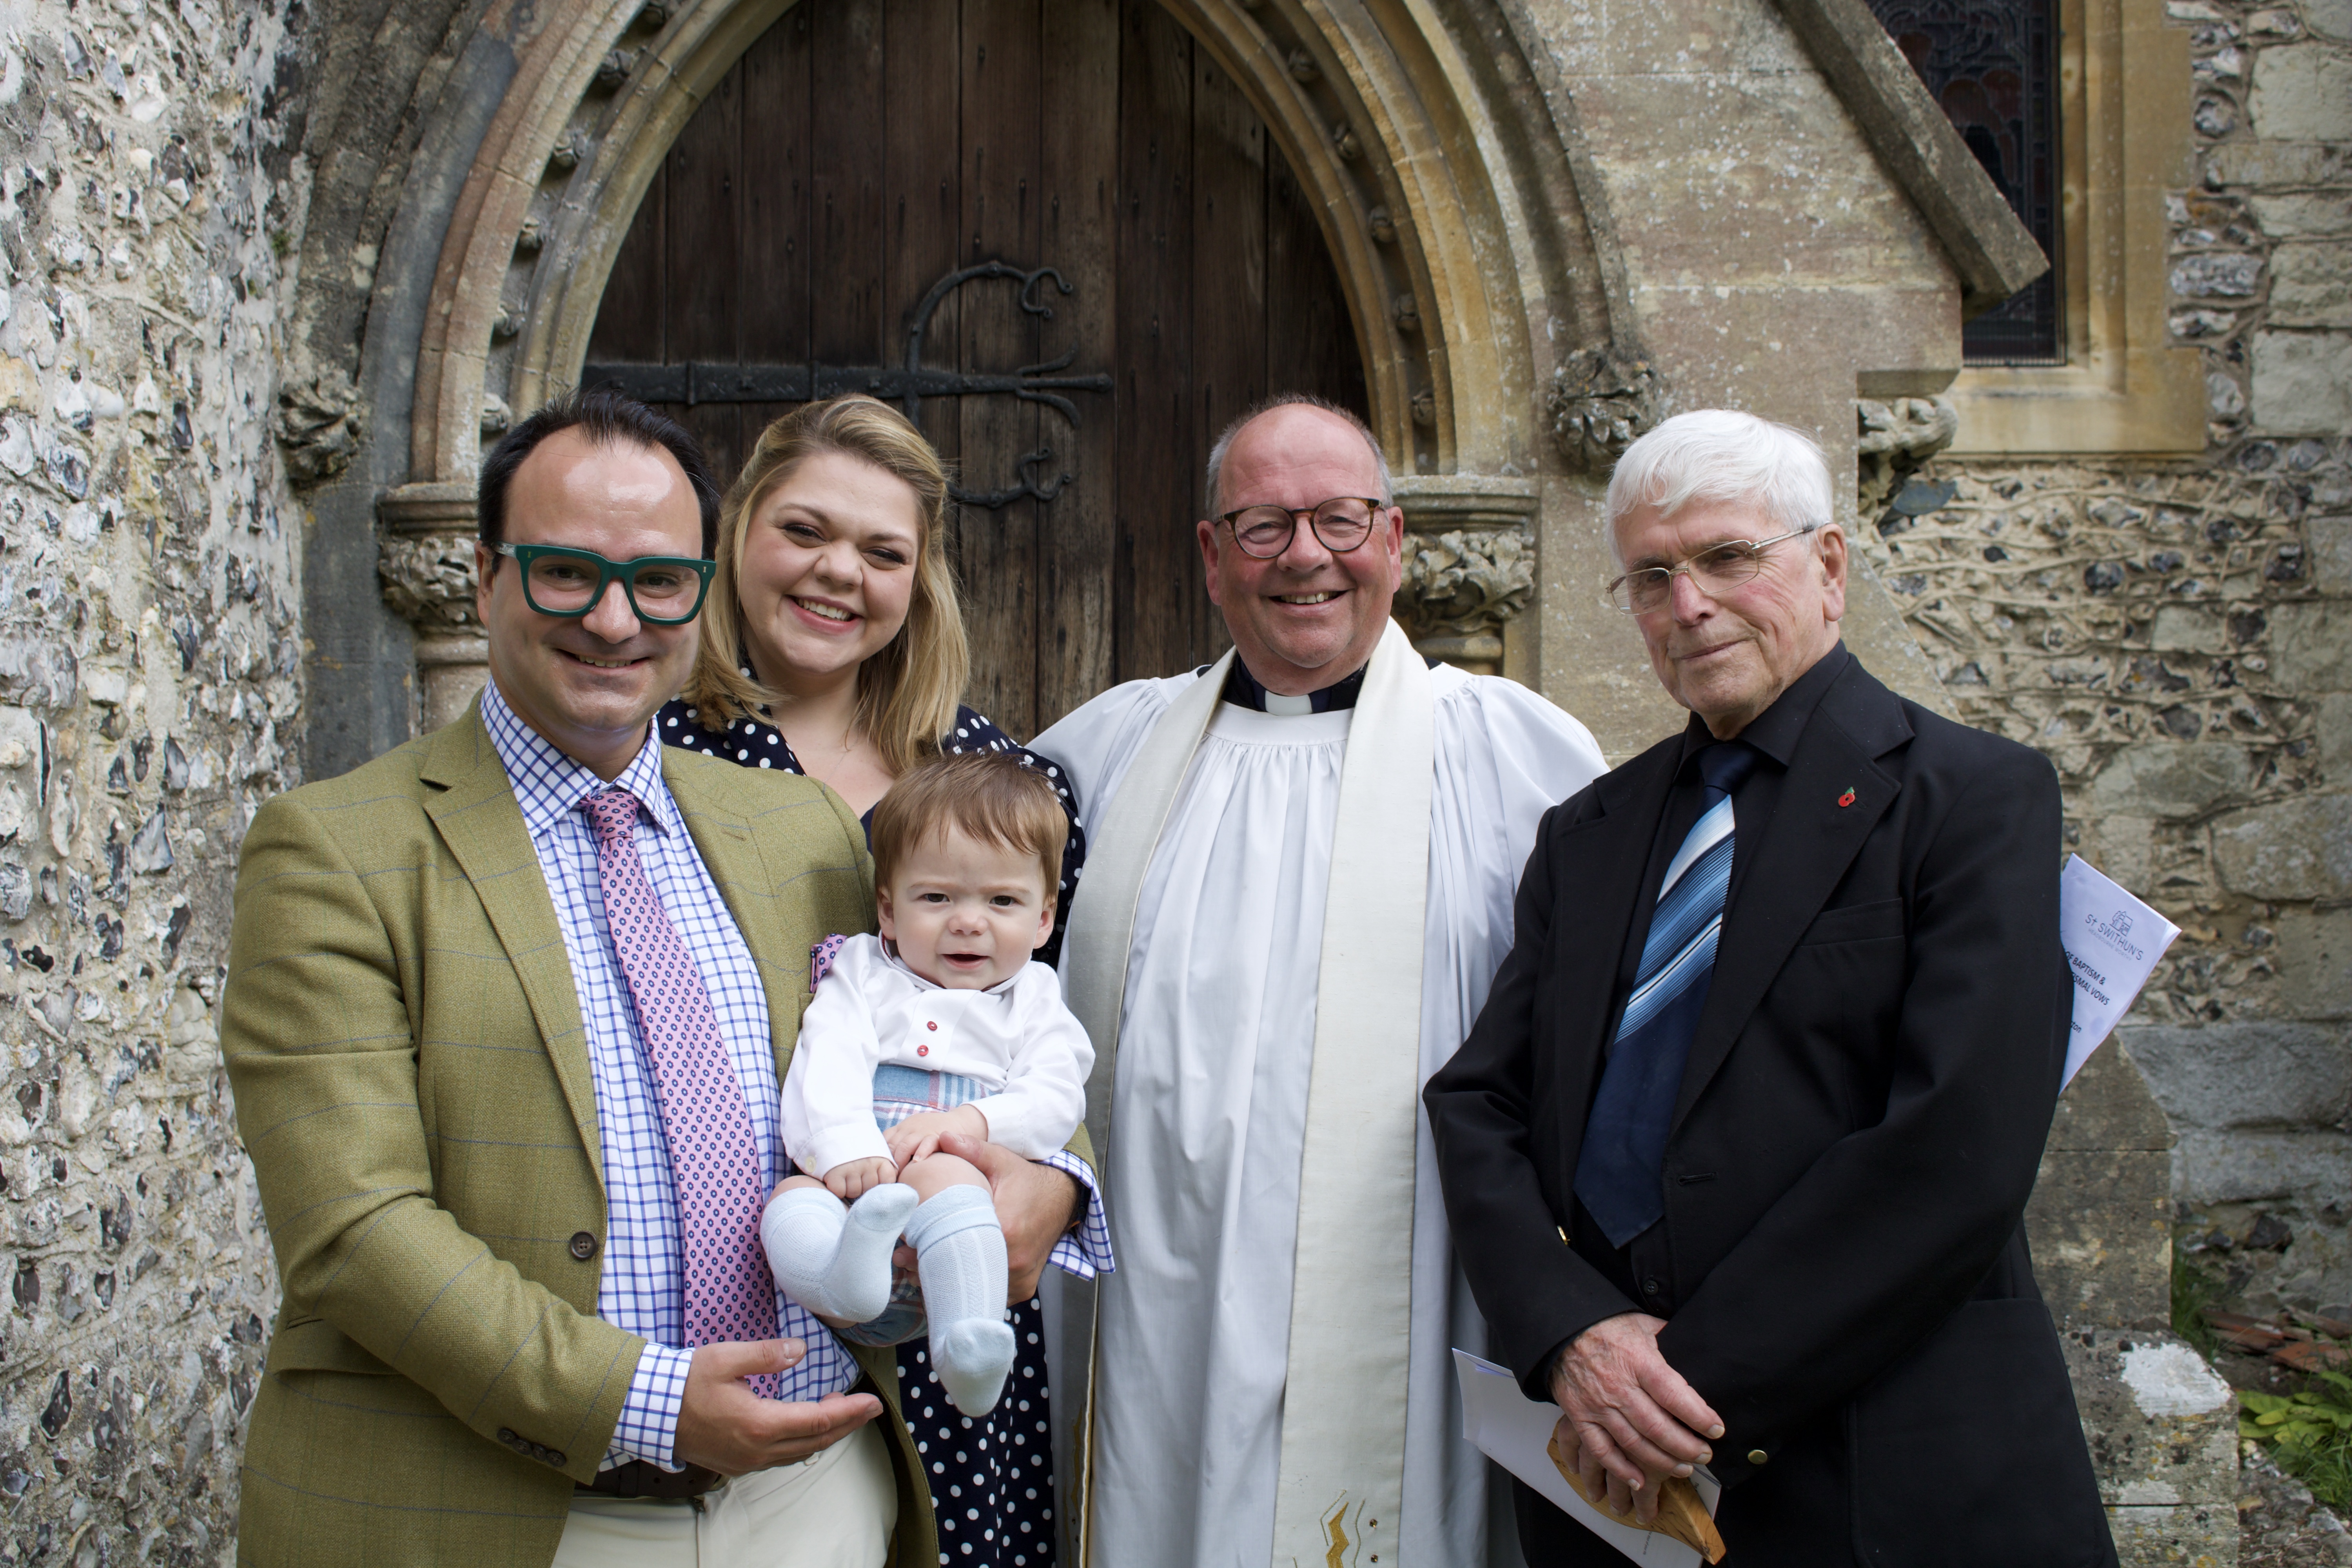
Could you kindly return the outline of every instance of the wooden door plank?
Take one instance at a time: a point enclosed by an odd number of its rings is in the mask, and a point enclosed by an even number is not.
[[[664,162],[667,190],[666,259],[670,310],[666,345],[671,363],[692,361],[730,363],[740,360],[742,296],[739,273],[742,216],[740,199],[742,72],[740,61],[718,84],[688,123]],[[740,456],[740,411],[735,405],[719,404],[685,408],[677,415],[702,442],[715,472],[731,479]]]
[[[1339,278],[1307,195],[1276,148],[1269,147],[1267,160],[1267,319],[1280,327],[1265,334],[1267,386],[1270,392],[1301,391],[1323,395],[1369,418],[1369,396],[1358,341]]]
[[[1118,122],[1118,0],[1045,0],[1043,24],[1043,120],[1039,205],[1041,257],[1063,268],[1076,292],[1057,299],[1046,342],[1055,354],[1071,342],[1079,350],[1073,372],[1107,370],[1118,362],[1117,280],[1113,266],[1118,166],[1118,142],[1103,130]],[[1041,730],[1111,684],[1113,675],[1112,574],[1120,437],[1114,396],[1083,393],[1072,398],[1080,416],[1075,431],[1049,415],[1056,450],[1073,479],[1039,513],[1036,581],[1039,604],[1035,727]]]
[[[810,16],[814,65],[810,146],[811,351],[820,362],[839,364],[876,363],[888,335],[883,264],[887,66],[883,0],[814,0]]]
[[[1133,437],[1122,443],[1119,464],[1116,580],[1122,615],[1114,633],[1117,679],[1164,676],[1196,664],[1206,643],[1207,605],[1192,523],[1193,483],[1188,478],[1197,440],[1192,396],[1191,225],[1192,39],[1155,0],[1121,0],[1119,145],[1120,176],[1117,247],[1119,424]]]
[[[1188,494],[1194,519],[1207,514],[1213,501],[1203,494],[1201,476],[1208,449],[1229,423],[1266,393],[1265,340],[1286,324],[1268,321],[1265,296],[1266,241],[1265,182],[1268,151],[1265,130],[1234,82],[1202,51],[1196,51],[1193,108],[1192,386],[1196,441]],[[1213,609],[1204,613],[1202,658],[1221,652],[1230,640],[1221,614]]]
[[[657,170],[621,244],[603,297],[586,355],[587,363],[662,363],[666,302],[664,199],[666,182],[663,171]]]
[[[961,237],[959,7],[943,0],[887,0],[885,26],[889,57],[884,153],[887,231],[883,247],[885,335],[877,351],[883,364],[902,363],[912,313],[933,283],[958,266]],[[961,451],[957,399],[930,399],[921,406],[919,426],[952,471]],[[956,364],[958,303],[950,299],[932,319],[926,340],[925,363],[948,368]],[[950,504],[939,547],[955,560],[957,517]]]
[[[740,240],[740,351],[744,363],[798,364],[809,359],[811,317],[810,148],[813,45],[810,21],[816,5],[801,4],[782,15],[744,56],[740,68],[742,84],[739,160],[744,219]],[[740,405],[741,459],[746,461],[765,426],[793,405],[761,404]]]
[[[1039,264],[1037,210],[1040,150],[1041,22],[1039,0],[962,0],[961,70],[963,265],[1000,260],[1025,270]],[[1024,497],[994,509],[968,504],[960,510],[959,572],[967,585],[966,623],[973,652],[969,700],[1014,735],[1034,734],[1035,720],[1037,515],[1034,500]],[[964,488],[976,493],[1010,486],[1024,455],[1045,444],[1037,405],[1011,396],[959,399]],[[973,281],[961,294],[959,361],[965,372],[1006,372],[1041,361],[1039,321],[1021,309],[1014,284],[1003,279]],[[1039,297],[1057,309],[1061,295],[1047,281]]]

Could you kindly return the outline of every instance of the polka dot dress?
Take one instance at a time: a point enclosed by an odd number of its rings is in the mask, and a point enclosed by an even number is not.
[[[1018,1353],[999,1403],[987,1417],[965,1417],[948,1402],[929,1363],[927,1340],[912,1340],[898,1347],[902,1408],[928,1475],[939,1524],[941,1564],[949,1568],[1050,1568],[1057,1562],[1050,1420],[1041,1304],[1034,1297],[1009,1313]],[[1085,856],[1085,837],[1076,820],[1076,805],[1059,765],[1021,746],[968,706],[959,710],[954,731],[940,740],[944,752],[1009,751],[1052,780],[1073,824],[1064,849],[1055,929],[1036,957],[1050,964],[1057,961],[1066,913]],[[804,773],[777,728],[757,718],[743,718],[716,732],[702,727],[698,712],[680,700],[666,705],[656,719],[663,742],[750,765]]]
[[[1038,1568],[1056,1563],[1051,1440],[1040,1302],[1034,1297],[1009,1314],[1016,1336],[1016,1360],[999,1403],[988,1416],[974,1421],[950,1405],[929,1364],[927,1341],[917,1340],[899,1346],[899,1371],[903,1409],[933,1493],[942,1563],[953,1568],[987,1563],[993,1568]]]

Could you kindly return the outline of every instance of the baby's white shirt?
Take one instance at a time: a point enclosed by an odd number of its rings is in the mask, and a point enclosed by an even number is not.
[[[892,955],[875,934],[848,937],[803,1016],[799,1037],[782,1089],[782,1119],[787,1153],[803,1170],[818,1175],[851,1160],[888,1157],[887,1144],[874,1118],[875,1068],[890,1064],[972,1079],[985,1092],[974,1104],[986,1118],[991,1141],[1034,1161],[1061,1151],[1084,1116],[1086,1083],[1095,1058],[1089,1037],[1064,1003],[1058,975],[1033,960],[1008,980],[985,991],[944,988],[920,977]]]

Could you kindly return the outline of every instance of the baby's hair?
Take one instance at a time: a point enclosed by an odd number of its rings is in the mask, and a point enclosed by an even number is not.
[[[929,837],[950,825],[975,839],[1034,855],[1041,869],[1047,905],[1055,902],[1069,823],[1052,782],[1007,752],[933,754],[902,773],[873,810],[870,837],[877,885],[887,887],[898,868]]]

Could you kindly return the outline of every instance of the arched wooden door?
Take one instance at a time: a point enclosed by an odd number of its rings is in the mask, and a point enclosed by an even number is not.
[[[605,290],[583,381],[621,383],[689,423],[729,478],[762,426],[801,398],[871,386],[894,398],[918,393],[920,421],[967,492],[952,542],[974,645],[973,704],[1024,738],[1114,681],[1187,668],[1223,648],[1223,627],[1205,597],[1192,531],[1207,446],[1233,414],[1270,389],[1314,391],[1363,412],[1366,388],[1347,305],[1306,196],[1236,86],[1154,0],[801,0],[754,45],[688,122],[640,207]],[[922,327],[919,375],[908,374],[909,330]],[[947,279],[994,261],[1009,275]]]

